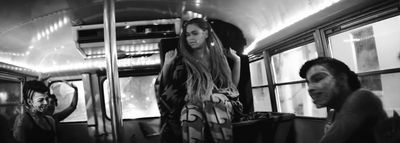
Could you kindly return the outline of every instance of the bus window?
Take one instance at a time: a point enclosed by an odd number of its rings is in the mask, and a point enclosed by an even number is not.
[[[52,93],[56,95],[58,102],[57,101],[58,104],[55,109],[55,113],[59,112],[70,106],[71,103],[73,98],[74,91],[75,90],[68,85],[67,85],[63,82],[55,82],[50,85],[50,93]],[[87,121],[85,98],[83,86],[83,82],[81,81],[68,81],[68,83],[70,83],[77,87],[78,91],[78,102],[77,107],[68,117],[61,121],[62,122],[74,122]]]
[[[326,117],[326,108],[317,109],[313,103],[307,91],[307,87],[305,81],[302,80],[298,73],[299,73],[300,67],[308,60],[313,59],[317,57],[317,50],[314,42],[308,44],[276,54],[271,57],[272,71],[276,87],[275,90],[277,104],[279,112],[283,112],[294,113],[299,116]]]
[[[132,119],[150,117],[159,117],[160,115],[155,94],[154,84],[157,77],[155,74],[151,76],[129,77],[119,77],[120,85],[120,90],[122,106],[122,119]],[[105,103],[106,113],[107,116],[111,118],[110,113],[109,104],[110,100],[108,82],[106,79],[103,83],[103,89]]]
[[[285,112],[294,113],[297,115],[303,116],[322,117],[326,117],[326,110],[325,108],[321,109],[317,109],[313,103],[311,98],[307,90],[307,86],[305,82],[302,83],[294,84],[283,85],[277,86],[276,91],[276,95],[279,95],[280,106],[281,112]]]
[[[277,83],[281,83],[286,82],[302,80],[302,78],[298,75],[301,66],[308,60],[312,59],[317,58],[317,53],[315,44],[314,42],[309,44],[302,46],[280,53],[276,54],[271,57],[272,59],[272,65],[274,77],[274,81]]]
[[[385,110],[388,112],[388,115],[392,115],[393,110],[400,111],[400,105],[398,101],[400,101],[400,89],[397,87],[400,80],[400,42],[397,37],[400,37],[400,16],[394,17],[379,21],[359,27],[328,37],[331,55],[347,64],[353,71],[360,75],[360,80],[363,87],[371,90],[380,97],[384,105]]]
[[[9,127],[6,129],[11,129],[13,126],[14,121],[16,116],[20,114],[21,112],[21,83],[20,81],[8,80],[4,80],[0,79],[0,121],[1,119],[0,123],[2,127]]]
[[[0,104],[17,104],[17,106],[20,102],[21,94],[21,83],[16,81],[2,80],[0,78]]]
[[[267,75],[265,67],[265,63],[263,59],[262,59],[250,63],[250,72],[252,88],[254,107],[254,111],[272,111],[271,103],[270,98],[268,87]]]

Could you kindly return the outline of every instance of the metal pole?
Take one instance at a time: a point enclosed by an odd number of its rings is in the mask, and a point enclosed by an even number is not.
[[[104,0],[104,36],[105,50],[107,70],[107,77],[109,86],[110,104],[112,131],[113,139],[114,143],[119,143],[122,139],[122,115],[119,85],[119,80],[117,60],[116,40],[115,19],[115,0]]]

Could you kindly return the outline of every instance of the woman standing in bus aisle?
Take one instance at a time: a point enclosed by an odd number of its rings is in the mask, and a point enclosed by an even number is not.
[[[36,142],[45,143],[56,143],[56,132],[55,123],[54,119],[50,116],[44,114],[45,111],[48,105],[47,98],[46,100],[49,89],[42,81],[32,80],[34,81],[28,81],[24,84],[23,89],[23,98],[24,110],[23,114],[19,115],[16,119],[13,130],[13,134],[15,138],[18,142],[25,143],[38,143]]]
[[[49,94],[48,99],[47,97],[48,105],[45,111],[45,114],[53,117],[56,122],[57,123],[58,123],[68,117],[73,112],[74,112],[77,107],[78,99],[78,91],[76,86],[71,83],[67,83],[65,80],[64,82],[72,88],[74,89],[74,92],[73,97],[71,103],[68,107],[63,110],[59,112],[55,113],[55,107],[59,104],[56,102],[58,102],[57,98],[55,94]],[[45,84],[49,82],[45,82],[50,78],[50,75],[46,73],[42,73],[41,75],[40,73],[38,80],[44,82]]]
[[[192,142],[211,142],[211,140],[216,143],[225,142],[232,142],[232,127],[233,111],[240,111],[243,105],[238,101],[239,94],[236,87],[240,74],[240,58],[231,51],[227,52],[225,57],[221,43],[209,24],[204,19],[198,18],[194,18],[184,24],[182,33],[180,39],[179,53],[175,52],[167,53],[163,69],[156,84],[159,84],[157,96],[161,114],[161,138],[163,143]],[[225,58],[233,58],[235,62],[232,72]]]

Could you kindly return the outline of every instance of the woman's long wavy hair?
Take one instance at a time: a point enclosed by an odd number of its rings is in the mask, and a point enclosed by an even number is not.
[[[204,100],[209,98],[212,92],[215,86],[218,90],[223,90],[235,94],[232,96],[237,96],[238,92],[236,86],[232,83],[231,71],[228,64],[226,57],[223,53],[222,44],[218,38],[208,22],[201,18],[195,18],[186,22],[183,26],[183,32],[181,33],[179,50],[186,68],[187,73],[188,77],[186,82],[187,86],[187,93],[186,100],[187,102],[198,103]],[[186,30],[188,25],[196,25],[201,29],[208,32],[208,36],[205,41],[209,50],[210,64],[211,71],[204,65],[197,62],[193,55],[193,51],[187,42],[186,37]]]

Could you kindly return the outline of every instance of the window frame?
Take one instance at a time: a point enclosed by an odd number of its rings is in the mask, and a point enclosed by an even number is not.
[[[252,86],[254,85],[251,83],[252,99],[254,99],[253,89],[260,89],[267,88],[269,93],[270,93],[270,85],[268,78],[269,80],[269,73],[268,75],[269,71],[267,69],[268,69],[267,64],[264,58],[263,59],[264,55],[262,54],[257,54],[259,55],[254,55],[250,62],[249,63],[249,67],[251,63],[261,61],[259,60],[264,60],[264,68],[266,68],[267,80],[267,83],[269,84],[263,85]],[[272,111],[273,111],[277,110],[275,108],[276,106],[272,99],[276,99],[270,94],[269,96],[270,96],[271,107]],[[255,108],[254,101],[252,102],[253,104],[253,109]]]
[[[276,82],[273,74],[272,63],[272,56],[293,49],[315,42],[317,53],[317,57],[324,56],[325,50],[324,52],[323,43],[321,37],[318,30],[314,29],[311,29],[307,31],[278,42],[271,45],[262,50],[262,58],[264,61],[267,75],[268,85],[264,86],[256,86],[251,88],[268,87],[269,91],[271,104],[272,108],[272,112],[278,112],[278,106],[277,95],[276,91],[278,86],[287,85],[291,85],[303,83],[306,83],[306,80],[302,79],[303,80],[298,80],[283,82]],[[319,119],[323,119],[326,117],[319,117],[307,116],[295,115],[301,117]],[[250,62],[261,60],[256,58],[257,52],[250,57],[252,61]]]
[[[85,84],[81,76],[69,76],[67,77],[62,77],[50,78],[49,81],[48,85],[49,89],[52,83],[53,84],[59,82],[72,82],[81,81],[83,86],[82,89],[83,87],[83,92],[85,92],[84,85]],[[88,120],[89,117],[87,117],[86,120],[78,121],[64,121],[65,119],[60,121],[59,124],[77,123],[84,123],[88,122],[89,118]],[[86,104],[86,102],[85,100],[85,104],[86,116],[88,116]],[[84,99],[86,100],[85,93],[83,93]],[[74,110],[70,115],[75,112]],[[78,94],[78,100],[79,98],[79,92]],[[78,102],[77,104],[79,104],[79,99]],[[67,119],[69,117],[68,115]]]
[[[330,48],[329,38],[336,35],[352,30],[368,25],[388,19],[400,16],[400,8],[397,1],[387,1],[373,6],[366,9],[341,18],[334,21],[321,27],[319,30],[320,35],[323,40],[324,54],[328,57],[334,57]],[[388,74],[400,73],[400,67],[396,67],[398,68],[380,69],[370,71],[366,71],[356,72],[359,77],[376,76],[380,76]]]
[[[315,35],[315,30],[308,30],[308,31],[296,36],[287,39],[274,44],[263,51],[263,59],[264,61],[267,74],[268,86],[264,87],[268,87],[271,100],[271,104],[273,112],[278,112],[278,105],[277,96],[278,96],[276,92],[277,88],[277,86],[286,85],[291,85],[295,84],[304,83],[307,81],[303,80],[297,80],[285,82],[276,82],[273,74],[272,63],[272,56],[293,49],[315,42],[318,57],[322,53],[319,47],[321,47],[321,43],[320,40],[316,40],[318,35]],[[310,117],[313,118],[320,118],[318,117]]]
[[[161,69],[155,68],[151,68],[151,69],[136,71],[129,70],[119,71],[119,78],[117,79],[128,77],[133,77],[152,76],[157,76]],[[103,113],[104,111],[104,116],[106,119],[111,121],[111,118],[108,114],[107,116],[106,103],[104,89],[104,83],[107,79],[107,77],[106,75],[102,75],[101,77],[100,75],[100,84],[99,88],[101,96],[102,108]],[[125,119],[124,120],[123,115],[121,115],[122,120],[125,121],[142,119],[149,118],[156,118],[154,117],[143,117],[131,119],[132,118]],[[121,105],[122,107],[122,104]],[[122,111],[122,108],[121,109]]]
[[[324,24],[316,29],[316,30],[320,36],[324,53],[323,54],[327,57],[333,57],[329,45],[329,37],[335,35],[351,30],[370,24],[383,20],[400,15],[400,9],[398,5],[398,2],[394,1],[386,1],[373,6],[367,8],[363,10],[355,12],[343,17],[337,19],[328,23]]]
[[[25,76],[16,74],[0,71],[0,79],[4,81],[7,81],[19,83],[20,91],[19,89],[20,96],[18,101],[20,102],[16,103],[10,103],[0,104],[0,108],[14,108],[18,110],[19,110],[19,112],[16,116],[12,117],[8,116],[11,118],[7,119],[7,121],[9,124],[9,129],[12,129],[12,125],[13,125],[17,116],[22,114],[24,113],[23,98],[23,85],[25,82],[27,77],[32,77],[27,75]]]
[[[282,44],[269,49],[264,52],[269,61],[270,70],[268,71],[271,77],[271,82],[272,84],[270,90],[270,94],[274,94],[273,95],[274,100],[271,99],[271,102],[274,102],[275,109],[274,112],[281,112],[278,106],[278,100],[277,102],[278,97],[277,88],[278,86],[291,85],[306,83],[306,80],[304,79],[288,81],[280,82],[275,81],[274,72],[272,68],[272,56],[300,47],[306,45],[313,43],[315,43],[317,53],[317,57],[324,56],[320,54],[324,53],[323,52],[321,48],[320,43],[317,39],[317,37],[314,30],[309,30],[309,31],[288,40],[283,41]],[[325,118],[323,117],[319,117],[300,115],[296,115],[297,117],[318,118],[316,119]]]
[[[0,73],[0,80],[8,81],[13,82],[18,82],[20,86],[20,96],[21,94],[20,98],[19,103],[12,103],[0,104],[0,107],[18,106],[21,106],[21,111],[24,111],[22,110],[23,100],[23,85],[25,81],[25,80],[22,76],[18,76],[9,74]]]
[[[316,27],[306,30],[302,34],[296,33],[285,39],[271,44],[270,46],[263,46],[265,47],[252,53],[249,57],[250,60],[257,59],[259,53],[263,53],[263,59],[265,60],[267,76],[268,80],[271,100],[273,112],[277,112],[276,97],[275,90],[277,86],[283,85],[296,84],[306,82],[305,80],[301,80],[288,82],[274,83],[271,67],[271,55],[286,51],[296,47],[304,45],[307,41],[312,40],[316,45],[318,57],[332,57],[332,55],[329,46],[329,36],[336,34],[369,24],[386,19],[400,15],[400,9],[397,1],[386,1],[376,5],[370,6],[361,10],[346,15],[340,18],[330,21],[325,22]],[[392,69],[387,69],[375,71],[361,72],[356,74],[359,76],[380,75],[400,72],[400,68],[394,68]],[[298,117],[313,118],[320,118],[318,117],[300,116]],[[314,35],[312,39],[310,35]]]
[[[398,16],[400,16],[400,8],[396,2],[392,2],[388,1],[388,2],[381,3],[379,4],[358,12],[336,20],[319,29],[319,33],[320,33],[323,40],[324,54],[328,57],[332,57],[332,53],[330,48],[329,37],[336,35],[355,29],[371,24],[391,18]],[[359,76],[384,75],[383,74],[400,73],[400,67],[396,68],[384,69],[373,70],[373,71],[359,72],[355,73]]]

